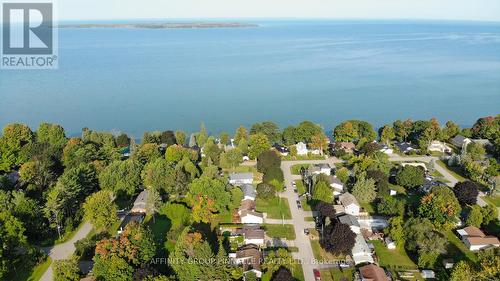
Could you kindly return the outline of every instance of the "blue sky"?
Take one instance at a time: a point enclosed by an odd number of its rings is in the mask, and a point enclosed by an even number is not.
[[[500,0],[59,0],[59,20],[133,19],[216,18],[322,18],[345,19],[351,18],[358,19],[427,19],[500,21]]]

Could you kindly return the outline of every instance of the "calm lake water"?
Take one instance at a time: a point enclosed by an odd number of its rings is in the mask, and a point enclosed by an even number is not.
[[[24,122],[35,128],[43,121],[59,123],[71,134],[78,133],[82,127],[104,130],[119,129],[139,138],[145,130],[181,129],[195,132],[203,120],[211,132],[232,131],[240,124],[249,125],[258,121],[273,120],[283,127],[307,119],[321,124],[328,130],[341,121],[349,118],[365,119],[378,126],[396,119],[411,118],[415,119],[436,117],[442,121],[452,119],[462,125],[471,125],[478,117],[500,113],[500,23],[385,21],[265,21],[258,28],[186,29],[61,29],[59,33],[59,69],[54,71],[0,71],[0,126],[13,122]]]

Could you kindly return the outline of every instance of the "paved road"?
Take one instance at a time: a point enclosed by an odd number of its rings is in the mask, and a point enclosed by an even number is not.
[[[317,267],[312,262],[314,257],[310,242],[309,237],[304,234],[304,229],[314,227],[314,223],[304,220],[305,217],[310,217],[312,212],[306,212],[297,208],[296,199],[297,201],[297,195],[293,190],[292,183],[297,177],[292,175],[290,170],[291,166],[298,164],[311,164],[328,163],[333,167],[335,163],[340,163],[341,161],[335,158],[330,158],[323,160],[285,161],[281,162],[281,169],[283,170],[285,182],[287,189],[286,191],[281,193],[280,196],[287,199],[289,203],[295,232],[296,234],[295,245],[299,251],[298,253],[293,253],[293,256],[301,261],[304,273],[305,281],[314,281],[313,269]]]
[[[81,226],[72,238],[68,241],[64,243],[59,244],[52,247],[45,248],[43,249],[51,258],[54,263],[54,261],[68,258],[74,253],[75,249],[74,243],[77,241],[86,237],[92,229],[92,225],[87,222]],[[42,281],[53,281],[53,268],[52,270],[53,262],[50,266],[45,272],[40,279]]]

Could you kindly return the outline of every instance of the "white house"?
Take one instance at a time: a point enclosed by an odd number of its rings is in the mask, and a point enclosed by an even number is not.
[[[233,185],[238,186],[246,184],[252,184],[253,182],[253,173],[234,173],[229,175],[229,183]]]
[[[326,163],[322,163],[320,164],[315,164],[310,167],[310,170],[311,174],[316,175],[322,174],[330,176],[331,175],[331,171],[332,169],[330,165]]]
[[[242,210],[240,216],[240,220],[242,224],[263,224],[264,221],[263,214],[255,211]]]
[[[452,149],[447,145],[443,142],[439,141],[434,140],[436,141],[432,141],[429,145],[427,150],[432,151],[444,153],[448,153],[452,152]]]
[[[347,214],[343,214],[345,215],[338,216],[337,218],[340,223],[344,224],[349,226],[352,231],[356,234],[361,234],[360,224],[355,216]]]
[[[360,206],[355,197],[351,194],[347,192],[339,196],[339,201],[344,208],[346,214],[349,214],[355,216],[359,216]]]
[[[265,244],[265,230],[261,229],[259,225],[246,225],[242,228],[240,228],[235,231],[236,236],[237,235],[242,235],[244,238],[244,243],[247,244],[253,244],[257,245],[262,246]]]
[[[390,155],[394,153],[394,150],[391,148],[387,146],[384,146],[384,147],[379,150],[379,151],[384,153],[388,155]]]
[[[244,184],[240,187],[241,189],[244,197],[243,200],[250,200],[254,201],[256,198],[256,190],[254,186],[250,184]]]
[[[333,190],[333,193],[335,197],[336,197],[343,193],[344,187],[343,182],[335,176],[329,176],[328,179],[330,186]]]
[[[301,155],[306,155],[308,154],[308,150],[306,144],[302,142],[300,142],[296,144],[297,154],[298,155],[303,156]]]
[[[482,232],[479,228],[473,226],[469,226],[462,229],[456,230],[461,237],[462,241],[470,251],[478,251],[484,249],[496,247],[500,247],[500,242],[498,238],[494,236],[488,236]]]
[[[434,279],[436,278],[435,273],[433,270],[421,270],[421,274],[422,278],[427,279]]]
[[[396,249],[396,245],[394,241],[389,237],[386,237],[384,240],[385,243],[388,249],[392,250]]]
[[[372,252],[369,247],[364,238],[361,234],[357,234],[355,240],[355,244],[352,250],[352,257],[354,261],[355,265],[357,265],[363,263],[374,263],[373,257],[372,256]]]

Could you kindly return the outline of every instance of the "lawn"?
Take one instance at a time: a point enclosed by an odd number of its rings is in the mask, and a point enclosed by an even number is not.
[[[480,197],[488,203],[496,207],[500,207],[500,196],[498,195],[495,195],[491,196],[486,196]]]
[[[312,211],[313,206],[311,204],[312,201],[308,201],[306,198],[302,198],[304,199],[301,199],[301,204],[304,211]]]
[[[289,224],[283,224],[285,225],[277,224],[264,224],[263,227],[266,231],[266,235],[273,238],[284,238],[289,240],[293,240],[297,237],[296,236],[293,225]]]
[[[438,165],[445,169],[454,177],[459,181],[462,182],[468,180],[460,174],[462,174],[459,167],[451,167],[447,165],[447,164],[440,160],[436,160],[438,161],[435,161]]]
[[[398,268],[398,267],[406,269],[416,269],[417,265],[410,259],[403,247],[399,247],[394,250],[389,250],[382,241],[375,240],[370,242],[374,244],[376,254],[378,258],[379,265],[384,267],[391,266]]]
[[[165,238],[167,233],[170,229],[172,225],[171,221],[167,216],[163,215],[156,215],[154,221],[152,220],[154,219],[150,219],[147,222],[154,236],[155,241],[158,247],[161,247],[164,243]]]
[[[300,172],[301,168],[309,169],[307,168],[311,165],[307,164],[298,164],[291,166],[291,173],[294,175],[300,175]]]
[[[326,261],[330,262],[337,261],[344,261],[346,257],[342,256],[335,256],[332,254],[325,251],[321,246],[318,239],[311,239],[310,241],[314,257],[317,261]],[[310,232],[313,234],[314,230]]]
[[[52,262],[52,260],[49,256],[45,261],[36,266],[32,268],[26,268],[27,263],[22,263],[20,264],[20,268],[17,268],[17,275],[14,271],[14,273],[9,275],[6,280],[19,281],[36,281],[40,280],[42,276],[45,272],[50,266]]]
[[[295,180],[295,182],[297,189],[299,195],[304,194],[306,192],[304,184],[302,180]]]
[[[267,213],[267,218],[274,219],[291,219],[291,215],[288,200],[285,198],[275,197],[271,199],[265,199],[257,198],[256,203],[256,209],[258,212]]]
[[[227,173],[227,174],[234,173],[243,173],[252,172],[253,174],[254,182],[257,183],[262,181],[262,174],[258,172],[256,167],[254,166],[256,165],[241,165],[234,168],[223,169],[223,171]]]
[[[324,281],[334,281],[343,280],[340,278],[344,278],[347,280],[352,281],[353,277],[354,269],[350,269],[348,268],[341,270],[342,269],[332,268],[330,269],[324,269],[320,270],[321,276],[321,280]]]
[[[369,213],[370,214],[374,214],[376,213],[376,209],[375,204],[374,204],[370,202],[362,202],[364,203],[360,203],[360,205],[364,210],[365,211]]]
[[[464,257],[473,262],[477,262],[477,258],[475,254],[466,248],[466,247],[462,242],[452,230],[442,233],[446,236],[445,237],[450,243],[448,246],[448,256],[456,261],[462,260]]]
[[[299,281],[305,281],[302,266],[299,262],[298,262],[295,263],[289,266],[291,272],[294,278]],[[271,275],[269,272],[265,272],[267,273],[262,274],[261,280],[264,281],[270,281],[272,276]]]

